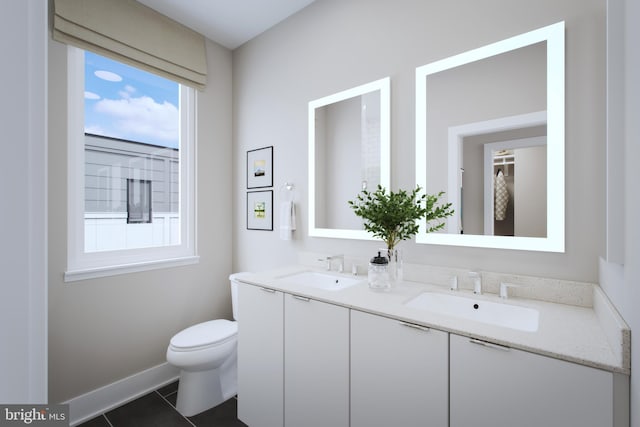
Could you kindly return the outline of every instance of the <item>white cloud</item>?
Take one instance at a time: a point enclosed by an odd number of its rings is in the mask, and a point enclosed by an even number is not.
[[[96,111],[112,117],[118,132],[136,135],[142,139],[148,137],[168,142],[177,142],[179,138],[178,132],[179,114],[178,108],[169,102],[157,103],[151,98],[147,96],[137,97],[138,98],[128,97],[119,100],[103,99],[96,104]]]
[[[136,92],[136,88],[130,85],[125,85],[125,87],[123,91],[120,91],[118,92],[121,97],[126,99],[130,98],[132,94]]]
[[[107,135],[107,133],[101,126],[97,125],[87,125],[89,126],[85,126],[84,132],[87,133],[95,135]]]
[[[115,73],[109,71],[103,70],[98,70],[94,72],[95,76],[101,79],[112,82],[118,82],[122,81],[122,77],[119,75]]]
[[[85,91],[84,94],[84,98],[86,99],[93,100],[97,100],[101,98],[100,95],[97,94],[93,92],[87,91]]]

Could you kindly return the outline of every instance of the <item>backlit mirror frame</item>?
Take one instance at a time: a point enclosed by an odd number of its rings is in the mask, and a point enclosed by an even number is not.
[[[371,234],[364,230],[323,228],[316,225],[316,160],[315,155],[317,142],[315,125],[317,109],[345,100],[377,91],[380,92],[380,185],[388,189],[390,188],[390,77],[381,79],[309,102],[308,109],[308,216],[309,237],[321,237],[368,240],[376,240]],[[352,200],[358,195],[354,194]]]
[[[564,146],[565,128],[565,38],[564,21],[554,24],[416,68],[416,184],[427,189],[427,127],[426,116],[428,95],[427,76],[524,47],[546,41],[547,53],[547,84],[546,88],[547,116],[547,237],[525,237],[435,233],[427,233],[425,224],[420,224],[420,229],[416,237],[416,243],[459,246],[554,252],[565,252],[565,150]]]

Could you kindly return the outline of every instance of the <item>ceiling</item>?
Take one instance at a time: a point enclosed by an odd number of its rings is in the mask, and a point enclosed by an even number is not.
[[[315,0],[137,0],[141,3],[149,7],[200,33],[206,37],[230,49],[234,49],[280,22],[313,2]]]

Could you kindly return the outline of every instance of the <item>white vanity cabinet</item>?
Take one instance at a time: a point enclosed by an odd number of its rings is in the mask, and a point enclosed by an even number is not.
[[[614,374],[601,370],[476,340],[452,334],[450,338],[450,427],[484,426],[491,427],[608,427],[615,425],[613,412]]]
[[[284,293],[251,285],[239,284],[238,311],[238,418],[251,427],[282,427],[284,423],[283,399],[284,375],[284,334],[283,330],[284,312]]]
[[[448,427],[448,333],[415,325],[384,317],[353,310],[351,314],[351,427],[387,427],[391,426],[414,427],[414,426]]]
[[[285,426],[324,427],[347,427],[349,423],[349,309],[293,295],[285,294],[284,345],[285,352],[284,385],[284,400]]]
[[[248,284],[240,284],[238,303],[238,418],[251,427],[386,427],[390,426],[471,427],[629,427],[629,376],[473,339],[360,310]]]

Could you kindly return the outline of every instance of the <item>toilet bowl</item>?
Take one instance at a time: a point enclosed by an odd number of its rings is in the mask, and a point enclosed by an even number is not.
[[[191,326],[183,330],[172,337],[166,353],[167,362],[180,369],[180,373],[176,409],[184,416],[191,416],[216,406],[237,394],[237,322],[224,319],[216,319]],[[229,277],[231,288],[233,312],[233,318],[237,320],[237,279],[245,273],[236,273]]]

